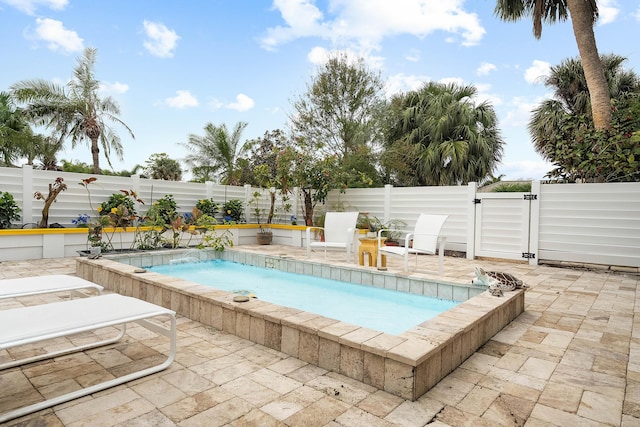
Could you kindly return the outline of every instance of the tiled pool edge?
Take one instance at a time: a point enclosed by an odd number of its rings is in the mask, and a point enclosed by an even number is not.
[[[102,285],[110,290],[170,308],[180,314],[202,323],[298,358],[304,361],[347,376],[406,399],[415,400],[436,384],[524,310],[524,291],[509,292],[502,298],[493,297],[484,292],[398,336],[382,333],[309,313],[256,300],[245,303],[234,303],[232,294],[152,272],[135,273],[136,267],[168,263],[179,254],[164,252],[160,254],[120,256],[116,258],[134,265],[130,265],[110,259],[91,260],[79,257],[76,269],[79,276]],[[260,266],[260,259],[265,263],[290,261],[285,258],[242,252],[225,251],[226,257],[245,257],[243,262]],[[295,260],[291,265],[302,270],[327,267],[327,265]],[[332,270],[331,274],[344,275],[346,271],[366,273],[363,268],[346,266]],[[390,274],[375,274],[384,281]],[[216,257],[203,251],[202,256]]]

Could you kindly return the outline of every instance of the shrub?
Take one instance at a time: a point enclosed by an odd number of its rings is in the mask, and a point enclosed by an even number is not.
[[[505,183],[495,187],[492,191],[495,192],[531,192],[531,182],[524,182],[522,183]]]
[[[238,199],[227,200],[223,205],[223,212],[224,218],[226,222],[233,221],[237,223],[240,222],[242,217],[243,217],[244,209],[242,201]]]
[[[177,204],[173,198],[173,195],[167,195],[155,201],[147,213],[147,216],[151,218],[153,222],[158,225],[171,226],[172,222],[176,220],[178,216],[177,210],[178,208]]]
[[[110,196],[108,200],[100,204],[97,210],[101,216],[107,215],[112,212],[112,209],[116,209],[122,206],[127,210],[129,214],[134,215],[136,214],[136,212],[134,204],[134,200],[127,195],[123,193],[115,193]]]
[[[198,208],[203,214],[208,215],[213,217],[219,212],[220,206],[216,203],[215,203],[213,199],[200,199],[196,204],[196,208]]]
[[[20,218],[20,209],[15,201],[13,196],[7,192],[4,193],[0,192],[0,229],[10,228],[11,222],[16,220]]]

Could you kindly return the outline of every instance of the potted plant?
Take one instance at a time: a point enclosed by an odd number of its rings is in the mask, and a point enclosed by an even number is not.
[[[393,219],[381,224],[380,229],[385,230],[382,234],[386,237],[385,244],[387,246],[399,246],[399,239],[402,237],[403,233],[402,229],[407,225],[404,221],[397,219]]]
[[[255,191],[251,200],[250,203],[253,207],[253,212],[257,222],[259,226],[259,229],[256,236],[258,244],[263,245],[268,245],[272,243],[273,235],[272,231],[268,226],[264,226],[262,220],[263,215],[264,211],[259,205],[261,193],[260,191]]]

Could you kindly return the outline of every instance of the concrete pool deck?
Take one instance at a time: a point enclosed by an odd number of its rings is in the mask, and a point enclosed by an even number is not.
[[[639,274],[616,273],[460,259],[446,256],[445,273],[448,280],[470,281],[474,266],[512,272],[532,287],[526,294],[524,312],[414,403],[274,350],[180,317],[177,361],[166,371],[19,419],[9,424],[68,425],[316,425],[321,426],[400,425],[404,426],[441,425],[637,425],[640,421],[640,356],[635,314]],[[120,344],[1,372],[0,413],[41,395],[54,395],[105,376],[116,375],[166,350],[163,344],[140,328],[131,328],[127,346]],[[1,262],[0,278],[75,272],[75,258],[59,260],[39,260],[24,262]],[[29,304],[36,300],[21,299],[1,302],[0,309]],[[298,253],[298,249],[273,247],[245,249]],[[36,299],[56,300],[55,295]]]

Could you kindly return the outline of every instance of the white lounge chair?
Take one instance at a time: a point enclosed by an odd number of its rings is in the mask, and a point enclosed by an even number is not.
[[[168,337],[170,341],[170,349],[168,357],[163,363],[110,380],[0,414],[0,423],[9,420],[112,387],[158,372],[168,367],[175,360],[176,348],[176,320],[174,311],[137,299],[116,294],[98,296],[5,310],[0,310],[0,325],[6,325],[0,329],[0,351],[23,345],[37,343],[51,339],[68,336],[107,327],[121,325],[121,330],[117,337],[55,351],[45,354],[8,362],[0,365],[0,369],[4,369],[116,342],[124,336],[127,323],[135,322],[157,333]],[[147,320],[159,316],[168,317],[172,321],[169,329]]]
[[[327,248],[340,249],[345,249],[347,263],[351,260],[355,231],[359,212],[327,212],[325,216],[324,227],[311,226],[306,228],[307,257],[310,257],[312,249],[320,248],[324,248],[324,256],[326,260]],[[311,230],[323,230],[324,236],[324,241],[312,241],[311,236]]]
[[[384,236],[385,232],[398,230],[387,230],[383,229],[378,231],[378,265],[382,265],[381,260],[382,255],[400,256],[404,258],[404,271],[408,271],[408,264],[409,254],[416,254],[416,269],[417,265],[418,254],[429,254],[434,255],[438,248],[439,260],[439,272],[441,275],[444,271],[444,250],[446,243],[446,237],[440,235],[441,228],[449,216],[447,215],[420,214],[413,231],[406,233],[404,246],[384,246],[382,240]],[[437,246],[439,240],[440,242],[439,249]]]
[[[101,286],[76,276],[64,275],[46,275],[42,276],[38,276],[0,280],[0,299],[68,291],[73,295],[78,296],[86,296],[78,291],[82,289],[94,289],[99,296],[104,288]]]

